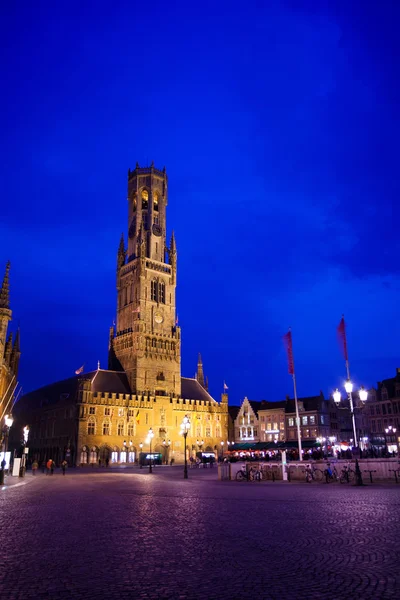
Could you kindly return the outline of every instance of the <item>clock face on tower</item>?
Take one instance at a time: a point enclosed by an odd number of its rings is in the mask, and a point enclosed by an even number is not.
[[[161,324],[163,321],[163,316],[161,312],[157,311],[154,315],[154,319],[157,324]]]

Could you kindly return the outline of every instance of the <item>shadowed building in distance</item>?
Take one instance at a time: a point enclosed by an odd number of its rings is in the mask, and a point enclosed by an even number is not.
[[[146,438],[150,427],[153,431],[152,451],[161,455],[162,460],[183,461],[183,439],[180,428],[184,415],[188,415],[191,423],[187,439],[189,456],[200,450],[216,453],[222,442],[226,443],[228,430],[228,396],[224,393],[219,404],[208,393],[200,354],[195,379],[181,377],[181,333],[176,313],[177,249],[173,232],[168,246],[166,240],[166,209],[168,197],[168,182],[165,170],[159,171],[153,166],[142,168],[137,164],[135,170],[128,172],[128,233],[127,246],[122,235],[117,254],[117,308],[115,324],[110,329],[108,370],[101,369],[44,387],[24,396],[15,406],[15,417],[30,426],[29,451],[41,460],[51,455],[57,461],[66,455],[75,464],[106,462],[134,462],[143,444],[143,452],[149,450]]]

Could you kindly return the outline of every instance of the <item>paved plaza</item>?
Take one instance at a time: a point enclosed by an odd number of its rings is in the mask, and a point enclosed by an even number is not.
[[[217,482],[217,469],[189,471],[189,480],[183,480],[181,467],[159,467],[151,476],[146,469],[80,471],[70,470],[64,478],[58,471],[52,476],[27,474],[22,485],[0,489],[0,596],[1,600],[36,599],[168,599],[185,600],[322,599],[326,600],[400,598],[399,543],[400,485],[375,485],[362,488],[338,485],[272,482],[258,483]]]

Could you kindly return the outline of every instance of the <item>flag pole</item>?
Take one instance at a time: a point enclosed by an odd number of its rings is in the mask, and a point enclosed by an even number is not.
[[[302,461],[303,459],[302,453],[301,434],[300,421],[297,395],[296,380],[295,373],[293,373],[293,380],[294,394],[295,404],[296,418],[297,432],[298,442],[299,460]]]
[[[301,434],[300,421],[298,405],[297,392],[295,372],[293,352],[292,335],[290,327],[288,332],[283,339],[286,347],[288,360],[288,371],[290,375],[292,375],[294,391],[296,422],[299,456],[299,460],[302,461],[303,459],[302,453]]]

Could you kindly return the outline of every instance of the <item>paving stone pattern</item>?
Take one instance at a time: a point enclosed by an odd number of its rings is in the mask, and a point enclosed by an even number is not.
[[[69,471],[65,477],[58,473],[51,476],[38,475],[29,485],[0,489],[0,596],[1,600],[128,599],[219,600],[288,599],[331,600],[400,598],[399,535],[400,486],[369,486],[361,488],[350,486],[277,482],[257,483],[217,482],[215,470],[192,470],[184,481],[181,467],[161,467],[150,476],[146,470],[79,472]]]

